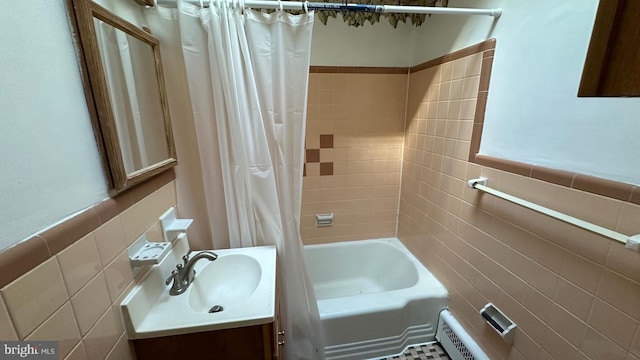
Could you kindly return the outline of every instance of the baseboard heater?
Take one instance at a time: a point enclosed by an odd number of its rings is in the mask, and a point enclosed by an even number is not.
[[[481,349],[478,345],[455,318],[451,312],[447,310],[443,310],[440,314],[436,335],[436,340],[438,340],[444,349],[449,355],[452,360],[490,360],[486,354]]]

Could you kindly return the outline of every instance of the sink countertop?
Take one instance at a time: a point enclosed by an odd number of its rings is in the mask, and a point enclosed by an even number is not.
[[[129,339],[138,339],[165,336],[266,324],[275,321],[275,300],[276,250],[274,246],[213,250],[218,256],[217,261],[200,260],[195,265],[196,274],[194,280],[185,293],[175,296],[168,295],[171,285],[165,285],[165,281],[177,264],[182,262],[180,257],[188,251],[188,244],[185,237],[176,240],[172,252],[161,263],[157,265],[134,287],[121,304],[125,324]],[[239,254],[250,257],[257,261],[261,270],[259,283],[252,293],[240,301],[212,305],[224,305],[224,311],[213,313],[195,311],[190,304],[190,296],[198,280],[198,276],[206,266],[222,260],[227,256],[235,257]],[[193,256],[199,252],[195,251],[189,255]],[[201,287],[207,284],[197,284]]]

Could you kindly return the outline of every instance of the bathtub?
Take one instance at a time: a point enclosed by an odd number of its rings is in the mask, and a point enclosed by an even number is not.
[[[305,246],[305,254],[316,295],[324,334],[326,359],[361,359],[378,358],[401,353],[408,345],[434,341],[439,312],[447,307],[448,293],[442,284],[395,238],[388,238]]]

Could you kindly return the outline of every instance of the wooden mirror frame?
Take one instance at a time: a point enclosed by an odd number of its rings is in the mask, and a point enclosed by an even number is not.
[[[153,36],[114,14],[91,0],[66,0],[71,24],[74,30],[74,40],[76,44],[84,86],[85,94],[95,135],[101,155],[104,168],[111,192],[118,192],[146,180],[171,168],[177,164],[177,155],[172,130],[165,84],[160,54],[159,41]],[[151,46],[154,59],[155,72],[157,78],[163,118],[164,132],[168,150],[168,158],[164,160],[128,174],[125,169],[121,147],[118,136],[112,105],[94,25],[94,18],[98,19]]]

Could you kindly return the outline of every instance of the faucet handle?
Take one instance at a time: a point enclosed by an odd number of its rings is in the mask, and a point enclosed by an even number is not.
[[[179,269],[174,269],[173,271],[172,269],[171,275],[166,279],[165,284],[167,285],[171,284],[172,281],[177,284],[179,282],[178,278],[179,274]],[[177,266],[181,266],[180,264]]]

